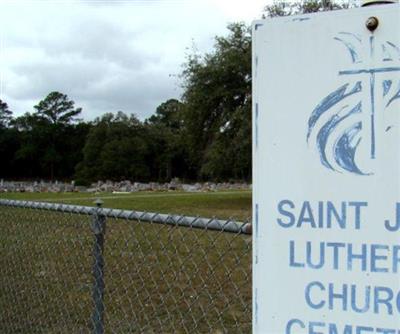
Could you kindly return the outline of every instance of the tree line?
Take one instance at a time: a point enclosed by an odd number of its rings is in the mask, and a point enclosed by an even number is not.
[[[241,22],[228,25],[228,36],[216,36],[213,50],[203,56],[193,52],[187,59],[180,77],[183,88],[183,94],[180,100],[170,99],[158,106],[154,114],[142,122],[134,115],[128,115],[120,111],[107,113],[90,122],[79,119],[82,112],[68,96],[60,92],[51,92],[29,112],[15,118],[5,101],[0,101],[0,153],[2,160],[0,167],[0,178],[15,179],[75,179],[78,183],[85,184],[101,179],[119,180],[124,179],[143,181],[167,181],[175,177],[187,180],[210,180],[219,181],[240,180],[249,181],[251,177],[251,32],[249,27]],[[279,16],[343,8],[325,0],[321,1],[305,1],[288,5],[283,2],[266,7],[264,15]]]
[[[15,179],[73,179],[83,184],[102,179],[118,180],[127,179],[142,181],[167,181],[175,177],[190,180],[249,180],[251,176],[251,96],[251,40],[249,28],[242,24],[231,24],[227,37],[216,37],[214,51],[202,56],[195,53],[187,58],[181,78],[184,92],[181,100],[170,99],[159,105],[152,116],[142,122],[134,115],[128,115],[122,111],[106,113],[92,121],[81,121],[82,109],[76,107],[73,100],[61,92],[51,92],[29,112],[15,118],[5,100],[0,103],[0,152],[2,159],[0,166],[0,178]]]

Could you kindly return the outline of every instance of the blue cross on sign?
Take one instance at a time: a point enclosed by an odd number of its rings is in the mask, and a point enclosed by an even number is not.
[[[400,62],[400,49],[393,42],[387,41],[381,42],[378,49],[375,37],[370,35],[366,42],[354,33],[342,32],[334,39],[343,43],[349,52],[354,68],[339,71],[339,76],[355,76],[355,80],[364,74],[368,76],[367,80],[361,79],[355,82],[353,86],[344,85],[327,96],[314,110],[309,118],[308,125],[307,141],[309,141],[312,132],[317,130],[316,146],[320,156],[321,163],[326,167],[334,171],[348,172],[363,175],[371,175],[373,172],[363,172],[356,162],[357,149],[362,139],[361,133],[363,126],[363,122],[359,120],[342,132],[333,149],[334,162],[329,161],[327,154],[327,143],[334,130],[350,117],[363,112],[369,112],[370,123],[369,127],[370,155],[371,160],[376,158],[376,109],[377,99],[384,99],[389,92],[393,95],[385,108],[389,107],[396,99],[400,98],[400,80],[381,80],[384,90],[383,96],[377,96],[376,91],[377,80],[387,73],[394,72],[400,72],[400,66],[394,66]],[[346,98],[363,91],[368,90],[368,101],[360,101],[355,105],[344,105]],[[320,127],[316,126],[319,118],[339,105],[343,104],[341,108],[325,123]],[[371,63],[378,57],[383,66],[375,67],[361,67],[367,63]],[[368,51],[369,59],[363,59],[362,54],[364,44],[368,44]],[[394,83],[396,88],[391,92]]]

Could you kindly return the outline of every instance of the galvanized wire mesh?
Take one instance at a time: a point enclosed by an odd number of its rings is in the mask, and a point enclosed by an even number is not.
[[[231,221],[209,220],[178,216],[166,216],[117,210],[0,200],[0,333],[85,333],[89,332],[106,333],[251,333],[251,240],[249,225]],[[104,244],[99,244],[102,235]]]

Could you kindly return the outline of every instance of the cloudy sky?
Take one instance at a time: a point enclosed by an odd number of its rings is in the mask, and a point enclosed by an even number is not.
[[[160,103],[169,98],[178,98],[182,94],[178,77],[187,54],[191,52],[193,44],[201,54],[212,49],[215,35],[227,34],[226,26],[228,22],[243,21],[249,23],[260,16],[263,8],[270,0],[157,0],[95,1],[91,0],[43,1],[0,0],[0,99],[6,101],[16,116],[28,111],[51,91],[59,91],[68,95],[78,106],[83,108],[83,118],[90,120],[106,112],[122,111],[136,114],[141,120],[149,117]]]

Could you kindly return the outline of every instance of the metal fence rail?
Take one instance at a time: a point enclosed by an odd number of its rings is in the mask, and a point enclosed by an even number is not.
[[[6,206],[26,208],[65,212],[66,213],[70,213],[87,214],[91,215],[95,212],[107,217],[141,221],[142,222],[146,222],[175,225],[188,227],[222,231],[236,233],[251,234],[251,223],[248,222],[244,223],[233,220],[221,220],[214,218],[193,217],[180,215],[174,215],[146,212],[137,211],[102,208],[97,208],[86,206],[69,205],[57,203],[26,201],[10,200],[0,199],[0,206]]]
[[[222,220],[80,206],[38,202],[0,200],[0,333],[230,333],[251,333],[251,224],[229,220]]]

